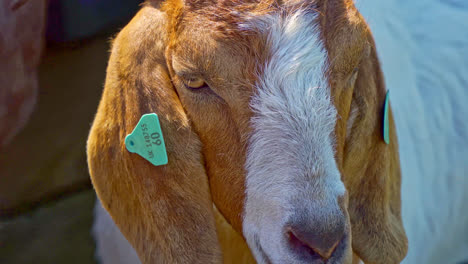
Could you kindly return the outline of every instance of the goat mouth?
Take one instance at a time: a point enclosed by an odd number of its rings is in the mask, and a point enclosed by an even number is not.
[[[287,248],[286,255],[290,258],[295,259],[295,263],[319,263],[334,264],[347,263],[347,255],[346,250],[349,246],[349,241],[350,233],[346,232],[337,243],[332,252],[328,258],[324,258],[314,252],[310,252],[309,250],[303,250],[303,248],[294,248],[290,246],[286,246]],[[260,236],[257,234],[253,234],[253,242],[251,246],[252,252],[256,252],[255,257],[258,263],[267,264],[274,264],[281,263],[276,260],[272,259],[265,249],[262,246]]]
[[[291,253],[293,253],[296,259],[302,263],[336,263],[334,264],[342,263],[342,258],[341,254],[346,241],[348,235],[346,233],[337,244],[338,244],[334,249],[329,259],[324,259],[321,257],[317,257],[316,253],[304,252],[298,251],[291,248],[289,249]],[[262,263],[267,264],[274,264],[277,262],[273,262],[267,253],[261,245],[259,237],[255,235],[254,242],[254,246],[261,257],[263,261]]]

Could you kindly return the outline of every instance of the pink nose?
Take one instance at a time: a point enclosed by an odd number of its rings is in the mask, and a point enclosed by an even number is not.
[[[333,225],[328,225],[324,223],[321,227],[316,225],[310,226],[299,223],[300,224],[289,225],[286,229],[287,238],[292,249],[302,255],[306,255],[315,259],[319,259],[326,260],[330,259],[333,253],[345,235],[345,225],[340,223]]]

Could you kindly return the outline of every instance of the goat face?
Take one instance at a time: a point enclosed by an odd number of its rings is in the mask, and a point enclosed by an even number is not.
[[[205,169],[213,202],[236,230],[242,232],[258,263],[351,263],[354,254],[365,261],[374,263],[397,263],[406,255],[406,239],[400,217],[400,177],[396,137],[391,119],[391,144],[386,146],[381,137],[381,113],[385,91],[372,37],[364,21],[349,1],[337,0],[304,2],[232,1],[167,1],[160,10],[150,6],[145,8],[116,39],[113,52],[118,59],[111,58],[106,86],[115,85],[117,75],[120,86],[135,83],[148,91],[135,97],[126,90],[127,100],[138,100],[138,114],[127,105],[125,116],[132,119],[150,109],[160,116],[169,156],[168,168],[154,168],[166,187],[170,189],[168,176],[194,173],[183,168],[196,168],[192,157],[204,156],[199,161]],[[141,177],[129,180],[133,187],[124,191],[121,185],[104,186],[103,176],[92,175],[100,165],[90,158],[91,174],[99,196],[124,233],[141,255],[151,238],[142,239],[130,222],[141,225],[140,229],[159,229],[158,224],[145,222],[160,218],[160,212],[152,212],[154,205],[145,207],[146,198],[132,204],[133,217],[122,209],[107,207],[105,201],[127,192],[152,198],[154,190],[142,183]],[[211,219],[206,223],[191,219],[202,227],[211,228]],[[125,74],[116,75],[111,65],[117,65]],[[122,159],[135,159],[124,152]],[[184,129],[194,132],[182,136]],[[194,146],[201,143],[200,153]],[[106,100],[106,91],[99,111]],[[159,19],[150,18],[157,12]],[[142,209],[136,213],[135,204]],[[200,205],[198,211],[208,210]],[[95,121],[93,128],[98,127],[99,121]]]

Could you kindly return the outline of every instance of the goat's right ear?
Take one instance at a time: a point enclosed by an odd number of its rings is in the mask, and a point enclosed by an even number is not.
[[[110,214],[122,232],[136,250],[143,263],[221,263],[221,255],[218,242],[210,193],[202,155],[200,139],[193,129],[172,84],[164,56],[168,40],[166,28],[168,24],[166,14],[151,6],[146,6],[136,16],[119,34],[113,44],[112,52],[109,62],[104,92],[89,137],[87,147],[89,170],[95,190],[104,207]],[[168,155],[168,165],[155,166],[138,155],[127,151],[124,142],[126,135],[132,132],[142,115],[148,113],[156,113],[159,117]]]

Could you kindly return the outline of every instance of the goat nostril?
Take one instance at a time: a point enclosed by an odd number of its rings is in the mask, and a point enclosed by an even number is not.
[[[289,241],[292,247],[297,250],[303,250],[307,252],[308,254],[309,255],[317,259],[322,259],[322,256],[319,254],[311,247],[306,243],[302,241],[291,231],[288,232],[289,240]]]
[[[307,235],[302,234],[296,231],[292,228],[288,228],[287,234],[289,242],[294,250],[302,253],[306,253],[315,259],[321,259],[325,261],[329,259],[336,248],[339,242],[338,240],[330,246],[323,247],[318,239],[315,239]]]

